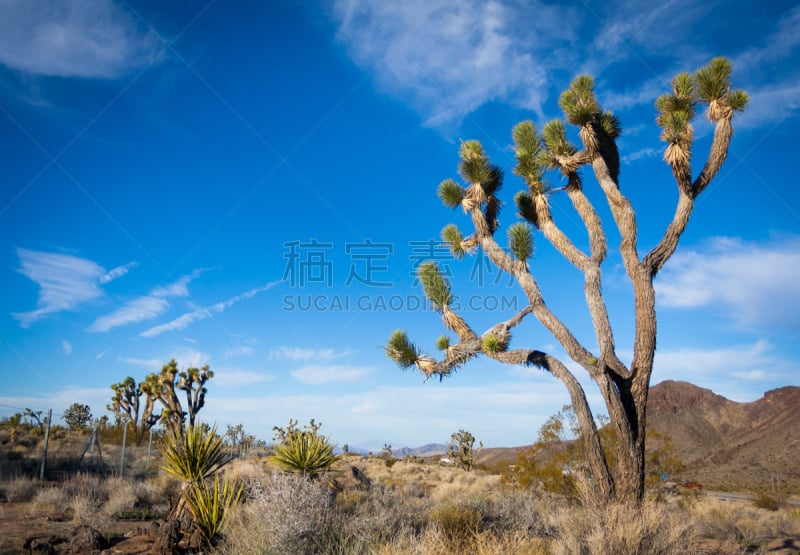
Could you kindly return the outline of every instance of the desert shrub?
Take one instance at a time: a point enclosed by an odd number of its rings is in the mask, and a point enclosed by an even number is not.
[[[479,508],[473,505],[464,504],[446,503],[434,507],[430,513],[430,521],[453,548],[459,551],[477,535],[480,530],[483,515]]]
[[[91,500],[96,504],[101,504],[106,501],[108,494],[106,486],[103,479],[98,476],[85,473],[79,473],[72,476],[62,483],[61,488],[67,498],[73,498],[84,497]]]
[[[776,511],[780,509],[783,503],[782,496],[761,492],[753,499],[753,505],[757,508],[764,509],[770,511]]]
[[[769,538],[800,534],[800,523],[785,511],[770,511],[757,508],[748,503],[727,501],[711,498],[704,498],[692,506],[690,510],[691,519],[695,524],[695,532],[697,536],[735,543],[747,548],[756,546]]]
[[[135,484],[132,481],[115,477],[107,480],[106,485],[108,498],[103,507],[103,512],[107,517],[112,517],[124,511],[129,510],[134,508],[138,501]]]
[[[32,502],[31,511],[41,511],[52,510],[58,508],[63,508],[66,504],[68,497],[65,491],[59,487],[46,487],[39,490],[34,497]]]
[[[29,477],[21,476],[4,484],[2,489],[6,499],[10,502],[29,502],[34,498],[39,488],[39,482]]]
[[[320,532],[324,530],[332,504],[331,491],[323,481],[312,481],[297,475],[275,472],[271,476],[254,480],[247,485],[245,496],[247,501],[235,509],[225,530],[226,536],[223,552],[233,554],[241,553],[264,554],[297,554],[317,552],[315,546],[320,540]]]

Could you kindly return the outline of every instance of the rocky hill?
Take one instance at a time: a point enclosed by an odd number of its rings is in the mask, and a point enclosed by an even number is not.
[[[739,403],[687,382],[665,381],[651,387],[648,402],[648,428],[671,438],[673,451],[684,463],[685,469],[673,478],[680,481],[693,480],[712,488],[755,490],[783,487],[794,493],[800,492],[800,387],[789,386],[766,392],[762,398],[750,403]],[[518,454],[524,447],[484,449],[478,454],[477,462],[495,468],[514,463]]]
[[[686,382],[666,381],[651,387],[648,403],[648,423],[651,428],[672,438],[674,450],[687,466],[682,475],[711,486],[732,486],[752,488],[786,485],[797,491],[800,480],[800,387],[785,387],[766,392],[762,398],[750,403],[738,403]]]

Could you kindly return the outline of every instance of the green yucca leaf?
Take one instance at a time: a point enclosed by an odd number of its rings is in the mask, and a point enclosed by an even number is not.
[[[448,336],[442,335],[437,340],[436,345],[437,349],[443,351],[447,350],[450,346],[450,340]]]
[[[719,57],[711,60],[709,64],[696,72],[697,93],[699,98],[705,102],[710,102],[722,98],[729,90],[730,86],[729,82],[732,69],[732,65],[730,61],[725,58]]]
[[[571,84],[570,88],[563,92],[559,98],[559,105],[564,113],[568,122],[580,126],[587,125],[600,111],[600,107],[595,98],[593,89],[594,85],[594,81],[592,77],[587,75],[582,75],[575,78]]]
[[[420,353],[416,346],[410,341],[405,331],[399,329],[393,331],[388,340],[385,349],[386,355],[403,368],[408,368],[414,365],[419,357]]]
[[[465,251],[463,247],[462,248],[463,236],[455,224],[449,224],[442,230],[441,235],[442,239],[448,244],[453,255],[458,259],[463,258]]]
[[[610,111],[606,111],[599,116],[599,124],[604,131],[610,138],[614,139],[620,136],[622,132],[621,123],[618,117]]]
[[[459,151],[459,155],[462,161],[465,161],[471,159],[482,159],[486,157],[485,152],[480,142],[476,140],[468,140],[463,142],[462,140]]]
[[[298,473],[315,478],[329,470],[341,457],[333,454],[336,445],[331,443],[329,438],[318,433],[318,427],[313,427],[303,430],[291,429],[269,460],[278,467],[289,472]]]
[[[680,98],[694,98],[695,81],[692,75],[686,72],[682,72],[674,77],[672,83],[674,95]]]
[[[459,172],[464,180],[473,183],[486,183],[492,180],[494,176],[490,165],[486,157],[480,158],[468,158],[460,162],[459,167]]]
[[[509,245],[510,250],[515,257],[521,261],[527,260],[533,253],[534,246],[532,232],[530,226],[522,222],[518,222],[509,227],[508,231]]]
[[[543,126],[542,135],[547,149],[553,154],[559,156],[571,156],[577,152],[576,147],[567,140],[566,132],[566,128],[563,120],[556,119],[550,121]]]
[[[543,168],[539,162],[538,157],[542,151],[542,146],[536,131],[535,125],[530,121],[523,121],[515,126],[512,131],[512,136],[515,143],[515,155],[517,159],[517,164],[513,171],[517,175],[521,177],[528,183],[540,181],[543,174]]]
[[[450,305],[452,301],[452,297],[449,283],[442,275],[437,265],[433,262],[425,262],[418,267],[418,276],[422,284],[425,295],[438,309]]]
[[[181,436],[179,430],[171,430],[165,437],[160,449],[163,456],[163,470],[172,475],[182,480],[197,482],[210,478],[232,459],[231,455],[223,443],[223,438],[216,433],[216,426],[207,430],[197,421],[194,426],[187,427]]]
[[[526,154],[534,155],[540,150],[541,145],[535,125],[532,121],[526,120],[516,125],[512,130],[512,136],[515,146],[515,150],[518,156]]]
[[[483,190],[487,197],[493,196],[502,186],[504,175],[502,168],[493,164],[488,164],[489,173],[488,178],[480,182]]]
[[[460,205],[464,197],[464,189],[453,180],[451,179],[446,179],[440,183],[437,193],[439,197],[445,205],[451,208],[454,208]]]
[[[528,221],[538,228],[538,216],[533,204],[533,200],[530,193],[526,191],[520,191],[515,196],[514,200],[517,207],[519,215],[524,219]]]
[[[749,95],[744,91],[740,89],[736,89],[738,90],[731,91],[728,97],[727,102],[731,109],[735,112],[742,112],[747,106],[749,102]]]
[[[500,341],[496,336],[492,335],[488,335],[483,337],[482,342],[482,348],[483,352],[492,354],[497,353],[502,351],[502,345]]]
[[[197,524],[208,542],[211,543],[222,531],[226,515],[239,503],[243,490],[243,485],[239,483],[226,478],[220,479],[218,475],[214,475],[213,482],[201,481],[192,484],[186,494],[185,498],[188,506]]]

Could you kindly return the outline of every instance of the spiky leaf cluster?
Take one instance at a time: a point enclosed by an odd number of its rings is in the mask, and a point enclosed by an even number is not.
[[[482,145],[477,140],[469,140],[467,141],[462,141],[459,153],[461,160],[459,167],[459,173],[466,181],[474,183],[487,183],[493,179],[492,170]]]
[[[423,287],[424,292],[427,298],[438,308],[449,306],[452,301],[452,297],[449,283],[442,275],[437,265],[433,262],[427,262],[420,265],[418,269],[418,276]]]
[[[499,338],[493,335],[485,335],[482,340],[482,348],[483,352],[490,354],[494,354],[502,351],[503,347],[502,343]]]
[[[527,260],[533,253],[534,246],[533,237],[530,226],[524,223],[518,222],[509,227],[508,232],[509,244],[509,248],[512,253],[518,260],[523,261]]]
[[[574,125],[581,126],[589,124],[601,111],[600,106],[594,94],[594,81],[592,77],[587,75],[582,75],[575,78],[572,82],[569,88],[562,93],[559,98],[559,105],[564,113],[568,122]]]
[[[393,331],[389,338],[385,349],[387,356],[393,360],[403,368],[408,368],[414,365],[418,359],[420,355],[418,348],[410,341],[406,332],[399,329]]]
[[[515,196],[514,200],[518,210],[518,214],[524,219],[531,223],[536,227],[539,228],[538,219],[538,215],[534,205],[532,197],[530,193],[526,191],[519,191]]]
[[[318,433],[319,426],[312,426],[302,430],[293,428],[288,431],[284,439],[276,449],[275,454],[269,458],[270,462],[286,471],[296,473],[315,478],[321,474],[329,471],[332,466],[342,457],[334,454],[335,444],[330,443],[330,438]]]
[[[442,230],[441,235],[442,239],[447,243],[453,255],[458,259],[463,258],[465,251],[462,245],[463,241],[463,237],[459,229],[453,224],[449,224]]]
[[[445,205],[451,208],[454,208],[460,205],[464,197],[464,189],[452,179],[446,179],[440,183],[437,193],[439,197]]]
[[[600,127],[606,135],[613,139],[617,138],[621,135],[622,131],[621,123],[618,117],[612,111],[604,111],[598,118],[598,123]]]
[[[542,137],[546,146],[548,151],[553,155],[566,157],[574,155],[577,151],[576,147],[567,139],[565,123],[559,119],[554,119],[545,124],[542,131]]]
[[[514,169],[514,173],[523,178],[531,189],[539,190],[543,188],[543,176],[548,164],[549,157],[543,148],[533,121],[523,121],[515,126],[512,131],[512,135],[514,142],[515,155],[517,159],[517,164]]]
[[[238,504],[244,488],[242,484],[227,477],[221,479],[216,474],[211,482],[202,481],[197,483],[193,483],[186,495],[187,504],[197,525],[202,532],[206,540],[210,543],[221,534],[225,521],[226,514]]]
[[[708,103],[722,98],[728,93],[730,86],[730,78],[732,71],[732,64],[726,58],[718,57],[711,60],[709,64],[696,72],[697,89],[698,97],[701,101]]]
[[[441,335],[437,340],[436,345],[437,350],[445,351],[450,348],[450,338],[445,335]]]
[[[183,434],[170,429],[164,439],[161,449],[163,457],[163,470],[172,475],[182,480],[197,482],[208,479],[215,474],[233,458],[223,443],[223,438],[216,433],[216,427],[207,428],[197,423],[193,426],[188,426]]]

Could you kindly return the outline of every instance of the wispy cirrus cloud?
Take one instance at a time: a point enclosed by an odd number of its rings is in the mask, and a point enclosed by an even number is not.
[[[68,254],[37,251],[18,248],[17,253],[20,260],[20,268],[17,270],[39,286],[39,296],[36,310],[11,314],[23,327],[27,327],[39,319],[58,312],[75,309],[81,305],[99,298],[105,295],[99,285],[122,276],[125,272],[117,268],[109,272],[93,261]],[[112,278],[107,277],[116,272]]]
[[[655,284],[661,306],[683,309],[711,306],[722,310],[741,326],[768,326],[792,331],[800,328],[800,282],[788,268],[800,268],[800,236],[789,236],[766,243],[749,242],[736,238],[717,237],[709,240],[698,247],[681,249],[667,264]]]
[[[259,293],[266,291],[282,282],[280,280],[266,284],[265,286],[255,288],[233,297],[225,301],[219,302],[208,307],[198,309],[182,315],[167,323],[152,327],[139,334],[140,337],[154,337],[166,332],[171,331],[181,330],[195,322],[209,318],[216,314],[221,313],[228,308],[242,300],[248,299],[253,297]]]
[[[386,2],[382,0],[334,0],[331,16],[338,26],[338,35],[356,65],[372,73],[380,89],[412,106],[430,126],[440,127],[460,120],[481,106],[494,100],[532,110],[541,116],[544,102],[556,97],[568,80],[578,73],[594,74],[603,106],[616,111],[654,102],[657,96],[669,91],[669,82],[678,71],[692,71],[709,61],[711,55],[697,38],[707,32],[711,23],[716,31],[738,24],[743,16],[717,0],[699,3],[688,0],[646,4],[624,0],[576,3],[516,2],[512,0],[467,0],[457,3],[441,0],[412,0],[404,2]],[[800,40],[797,31],[800,9],[791,7],[767,29],[758,29],[764,40],[752,46],[712,54],[732,57],[737,68],[736,83],[752,91],[782,90],[784,100],[797,85],[797,71],[789,70]],[[774,73],[782,80],[764,89],[758,68],[767,63],[783,63],[782,70]],[[606,81],[603,74],[612,65],[615,73],[628,72],[636,78]],[[782,116],[773,110],[770,121]],[[752,99],[758,105],[760,93]]]
[[[339,24],[338,35],[357,64],[373,72],[381,88],[410,102],[432,126],[458,120],[490,100],[504,100],[523,107],[538,110],[547,94],[546,83],[547,72],[531,53],[533,41],[549,42],[553,51],[564,45],[571,37],[570,29],[558,24],[558,33],[553,25],[566,10],[553,8],[541,2],[530,2],[530,13],[536,13],[536,17],[523,17],[524,25],[520,20],[518,11],[506,3],[498,1],[467,0],[459,3],[425,0],[401,2],[385,2],[381,0],[342,0],[334,2],[333,17]]]
[[[338,350],[331,348],[310,348],[294,346],[282,346],[270,351],[268,359],[285,359],[295,361],[329,361],[345,357],[353,353],[349,350]]]
[[[14,69],[33,74],[64,77],[113,78],[123,75],[134,68],[151,63],[158,54],[159,41],[152,31],[140,28],[133,16],[114,0],[7,0],[0,3],[0,63]]]
[[[123,265],[115,268],[109,271],[99,279],[101,284],[106,284],[112,281],[124,276],[132,269],[138,267],[138,262],[133,261]]]
[[[72,345],[68,340],[64,339],[61,344],[62,348],[62,350],[66,356],[68,356],[72,354],[73,349]]]
[[[188,288],[189,283],[204,273],[206,269],[197,269],[191,273],[180,277],[176,281],[155,288],[147,295],[132,300],[110,314],[97,318],[86,330],[92,332],[106,332],[117,327],[155,318],[165,312],[171,305],[166,299],[170,297],[184,297],[189,295]]]

